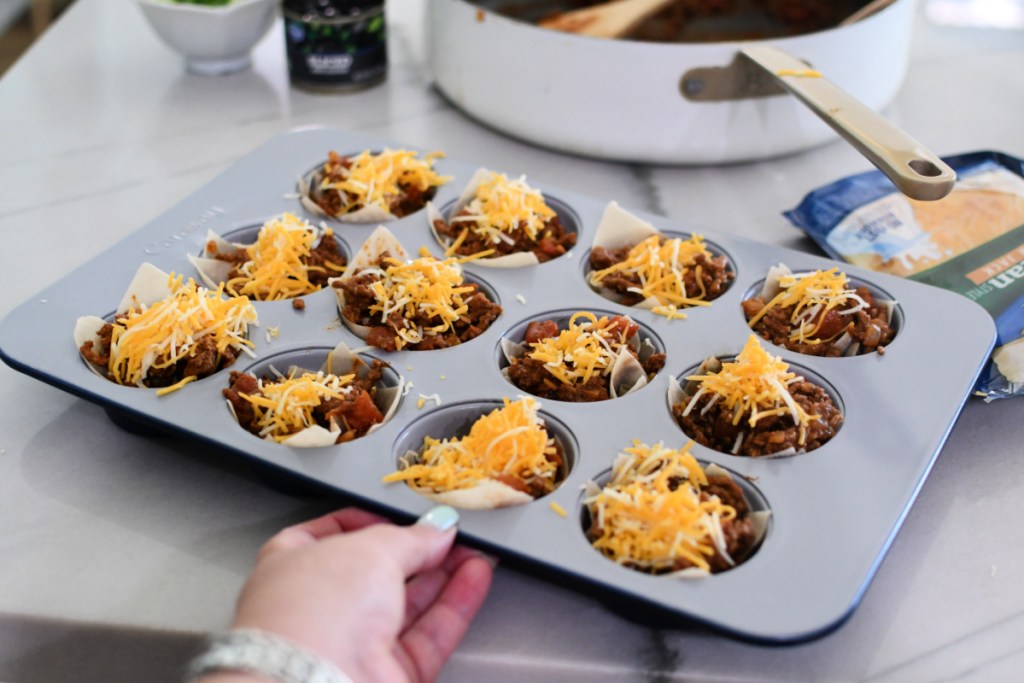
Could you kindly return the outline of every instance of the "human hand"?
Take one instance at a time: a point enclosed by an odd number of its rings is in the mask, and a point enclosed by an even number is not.
[[[453,544],[457,514],[452,508],[435,508],[416,524],[405,528],[389,524],[381,517],[350,507],[283,530],[265,544],[238,601],[232,628],[254,628],[280,636],[331,662],[358,683],[426,683],[435,679],[485,599],[493,571],[481,553]],[[223,674],[202,678],[203,683],[249,680],[243,676]],[[431,523],[431,513],[439,526],[452,525],[443,532]]]

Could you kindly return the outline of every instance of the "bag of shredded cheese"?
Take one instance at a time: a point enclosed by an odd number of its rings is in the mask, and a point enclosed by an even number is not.
[[[894,190],[891,182],[877,170],[845,178],[809,193],[796,208],[783,214],[794,224],[807,232],[830,256],[873,270],[909,278],[958,292],[983,306],[995,319],[999,336],[991,360],[980,376],[975,392],[989,400],[1024,394],[1024,161],[1000,152],[985,151],[963,154],[943,159],[957,172],[958,180],[952,192],[940,201],[915,201]]]

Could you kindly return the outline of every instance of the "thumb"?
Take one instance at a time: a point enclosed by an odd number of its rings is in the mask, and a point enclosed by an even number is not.
[[[407,527],[400,527],[388,525],[377,525],[362,531],[387,535],[386,546],[389,553],[398,564],[406,578],[441,565],[448,554],[454,542],[459,515],[454,508],[447,506],[436,506],[419,518],[415,524]]]

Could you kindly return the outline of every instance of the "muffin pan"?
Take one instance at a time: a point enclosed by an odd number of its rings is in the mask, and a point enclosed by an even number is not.
[[[153,390],[115,385],[90,371],[74,346],[72,331],[78,316],[113,310],[141,262],[195,277],[186,255],[200,253],[207,229],[229,237],[284,211],[294,212],[316,222],[322,218],[306,213],[297,198],[296,178],[335,150],[342,153],[397,145],[361,134],[323,129],[295,132],[271,140],[173,208],[12,311],[0,325],[0,355],[13,368],[105,407],[112,416],[134,418],[348,494],[398,519],[411,519],[428,509],[432,503],[402,483],[382,484],[406,449],[426,435],[444,438],[484,406],[521,393],[500,374],[499,340],[527,321],[574,309],[626,313],[652,333],[667,353],[666,367],[646,386],[618,399],[582,404],[543,400],[540,407],[570,452],[568,477],[553,493],[521,507],[463,512],[460,533],[464,542],[550,570],[569,584],[611,594],[642,610],[651,606],[752,640],[793,642],[818,636],[839,625],[858,603],[935,460],[994,342],[993,319],[978,305],[951,292],[843,265],[844,272],[893,296],[900,306],[899,332],[885,353],[843,358],[816,358],[767,347],[831,388],[846,411],[839,434],[821,448],[798,457],[763,459],[730,456],[694,444],[693,456],[728,469],[771,515],[770,527],[758,552],[729,572],[695,581],[644,575],[609,561],[588,545],[581,521],[581,487],[607,473],[617,452],[636,439],[679,447],[687,441],[669,411],[667,378],[678,377],[708,356],[735,356],[750,335],[739,302],[780,261],[796,271],[836,266],[833,261],[658,217],[641,216],[665,232],[700,232],[728,257],[737,279],[710,307],[688,309],[686,320],[673,320],[604,299],[586,284],[584,261],[605,205],[616,197],[590,197],[538,183],[534,186],[557,198],[576,218],[578,246],[562,257],[528,268],[498,269],[466,264],[466,272],[495,291],[505,312],[479,337],[451,349],[391,353],[370,349],[364,355],[384,359],[412,386],[389,422],[361,439],[328,448],[292,448],[256,438],[237,425],[220,392],[229,384],[226,370],[159,398]],[[294,310],[291,301],[255,302],[261,326],[252,330],[256,360],[243,355],[231,369],[264,368],[267,358],[294,358],[344,342],[357,349],[365,345],[340,322],[333,292],[324,290],[305,297],[305,310]],[[387,224],[411,254],[423,246],[440,254],[423,211]],[[452,202],[478,165],[443,157],[435,169],[454,178],[437,192],[436,205]],[[328,222],[354,253],[377,225]],[[494,168],[514,176],[519,169]]]

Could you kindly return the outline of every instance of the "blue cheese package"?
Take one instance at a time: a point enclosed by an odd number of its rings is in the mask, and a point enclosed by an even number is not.
[[[870,269],[908,278],[958,292],[983,306],[996,320],[998,337],[991,361],[982,373],[975,391],[989,400],[1024,394],[1024,162],[1018,158],[991,150],[952,156],[943,160],[957,172],[958,180],[952,192],[940,201],[915,201],[894,190],[890,181],[877,170],[849,177],[808,193],[797,207],[784,214],[791,222],[808,233],[830,256]]]

